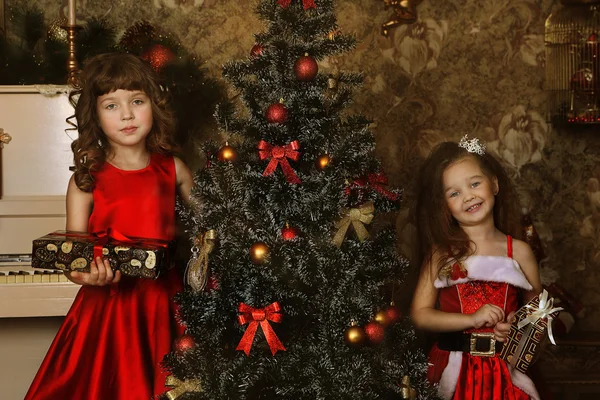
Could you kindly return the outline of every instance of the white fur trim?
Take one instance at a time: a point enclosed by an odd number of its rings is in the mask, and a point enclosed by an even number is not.
[[[451,400],[456,389],[457,384],[462,365],[463,352],[457,351],[452,351],[449,355],[448,363],[442,373],[437,390],[440,397],[446,400]]]
[[[540,400],[540,397],[534,383],[528,376],[521,372],[515,369],[511,365],[507,365],[511,374],[511,378],[513,385],[517,387],[530,396],[531,399],[536,400]]]
[[[527,280],[521,269],[517,261],[511,258],[503,256],[488,256],[474,255],[467,258],[464,262],[468,274],[467,278],[463,278],[456,280],[452,280],[449,278],[442,278],[438,277],[433,284],[438,289],[472,281],[505,282],[517,287],[527,290],[532,290],[532,286]]]

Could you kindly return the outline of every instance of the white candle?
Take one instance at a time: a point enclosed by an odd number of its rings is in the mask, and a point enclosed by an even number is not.
[[[69,25],[72,26],[76,25],[75,6],[75,1],[77,0],[70,0],[68,1],[69,17]]]

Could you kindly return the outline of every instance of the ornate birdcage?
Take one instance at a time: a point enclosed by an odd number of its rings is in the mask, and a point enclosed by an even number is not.
[[[546,72],[546,87],[548,94],[548,120],[555,125],[579,125],[600,124],[600,0],[562,0],[563,7],[549,16],[546,21],[545,28]]]

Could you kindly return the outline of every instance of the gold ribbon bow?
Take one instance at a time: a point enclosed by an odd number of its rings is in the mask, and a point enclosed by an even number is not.
[[[561,307],[553,307],[554,298],[549,298],[548,292],[544,289],[542,293],[539,296],[539,306],[533,306],[528,303],[525,307],[531,311],[527,316],[520,321],[517,326],[519,330],[529,324],[534,325],[539,320],[545,318],[548,320],[547,327],[548,335],[552,344],[556,345],[553,335],[552,328],[553,314],[564,309]]]
[[[336,227],[338,230],[333,239],[333,241],[337,247],[341,247],[345,236],[350,224],[352,224],[358,238],[361,242],[368,238],[369,234],[364,224],[370,224],[374,216],[373,214],[375,209],[374,204],[372,201],[364,203],[361,207],[341,211],[344,216],[341,220],[336,223]]]
[[[165,386],[174,387],[165,394],[169,400],[176,400],[182,395],[186,393],[193,392],[199,392],[201,389],[200,381],[197,379],[191,379],[182,381],[171,375],[166,378]]]
[[[188,264],[186,271],[186,282],[196,291],[200,291],[204,289],[207,283],[208,277],[208,267],[209,263],[208,257],[215,247],[215,242],[217,235],[215,230],[209,230],[195,239],[194,248],[192,249],[193,255]],[[201,245],[200,249],[198,251],[198,245]]]

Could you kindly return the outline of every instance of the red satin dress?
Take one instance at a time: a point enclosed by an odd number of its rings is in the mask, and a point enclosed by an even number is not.
[[[159,366],[163,358],[171,350],[172,340],[184,330],[175,320],[176,307],[171,298],[183,288],[180,275],[175,268],[155,280],[123,277],[119,283],[104,287],[82,286],[77,295],[42,364],[26,396],[27,400],[55,400],[59,399],[96,400],[148,400],[166,391],[165,384],[166,372]],[[127,236],[169,239],[174,237],[175,221],[176,172],[173,157],[152,153],[150,164],[146,168],[134,171],[121,170],[107,163],[95,174],[96,184],[93,194],[93,211],[89,219],[88,232],[99,232],[112,228]]]
[[[529,377],[511,367],[497,355],[492,357],[473,356],[467,352],[441,350],[435,344],[429,355],[430,366],[428,372],[428,379],[433,384],[437,384],[439,394],[443,399],[466,400],[523,400],[540,398],[535,386]],[[439,309],[443,312],[472,314],[485,304],[490,303],[502,308],[506,315],[518,309],[518,289],[531,290],[532,288],[522,272],[518,263],[512,257],[512,239],[508,236],[508,256],[470,256],[463,263],[467,271],[463,275],[459,274],[448,278],[437,278],[434,284],[438,290]],[[481,328],[465,331],[465,333],[480,332],[493,332],[493,328]]]

